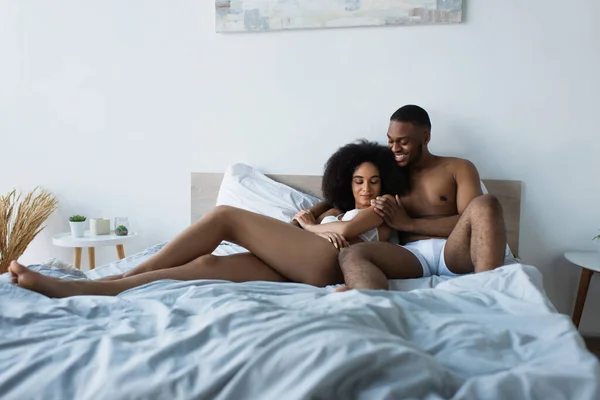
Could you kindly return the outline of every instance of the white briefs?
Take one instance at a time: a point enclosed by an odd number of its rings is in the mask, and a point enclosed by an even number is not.
[[[445,245],[447,240],[434,238],[435,239],[428,239],[411,242],[401,246],[410,251],[419,261],[423,269],[423,277],[426,277],[434,275],[443,276],[458,276],[459,274],[454,273],[448,269],[444,257],[444,253]]]

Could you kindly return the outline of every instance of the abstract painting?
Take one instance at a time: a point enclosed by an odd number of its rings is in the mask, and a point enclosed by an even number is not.
[[[272,31],[277,30],[326,28],[365,26],[378,26],[401,25],[458,23],[462,21],[462,0],[215,0],[216,12],[216,32]]]

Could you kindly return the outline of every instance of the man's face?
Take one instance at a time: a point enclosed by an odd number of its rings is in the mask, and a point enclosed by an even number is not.
[[[407,122],[391,121],[388,132],[388,146],[394,154],[398,166],[403,167],[416,163],[421,157],[425,140],[425,130],[411,123]]]

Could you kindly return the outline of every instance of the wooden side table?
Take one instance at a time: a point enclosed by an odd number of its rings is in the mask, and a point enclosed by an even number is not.
[[[579,327],[580,322],[590,282],[594,272],[600,272],[600,252],[594,251],[571,251],[564,253],[565,258],[570,262],[581,267],[581,275],[574,309],[572,319],[576,327]]]
[[[79,269],[81,268],[82,248],[88,248],[89,265],[90,269],[95,269],[95,247],[106,246],[115,246],[117,251],[118,258],[121,259],[125,258],[124,243],[133,239],[137,236],[137,232],[131,232],[126,236],[117,236],[113,231],[108,235],[91,235],[90,231],[86,231],[83,238],[76,238],[72,236],[70,232],[63,233],[55,235],[52,240],[54,245],[61,247],[70,247],[74,249],[74,258],[73,265]]]

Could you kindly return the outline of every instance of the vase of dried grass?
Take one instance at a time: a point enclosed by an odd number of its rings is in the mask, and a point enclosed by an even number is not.
[[[40,189],[36,187],[22,198],[22,194],[14,190],[5,195],[0,195],[0,274],[6,272],[11,261],[19,259],[33,239],[45,228],[44,223],[50,215],[56,210],[58,203],[55,197],[50,193],[44,189]]]

